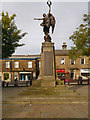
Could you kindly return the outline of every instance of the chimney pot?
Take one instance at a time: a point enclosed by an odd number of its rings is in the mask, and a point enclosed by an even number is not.
[[[67,46],[66,42],[63,42],[62,49],[63,50],[67,50]]]

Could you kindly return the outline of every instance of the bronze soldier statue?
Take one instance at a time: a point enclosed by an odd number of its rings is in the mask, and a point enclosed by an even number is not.
[[[43,15],[43,18],[34,18],[34,20],[43,20],[43,22],[39,25],[43,27],[43,31],[45,35],[44,38],[45,42],[51,42],[51,38],[49,34],[50,25],[52,28],[52,34],[54,31],[55,23],[55,19],[53,15],[50,13],[51,9],[51,3],[52,5],[51,1],[48,0],[47,3],[49,7],[49,12],[46,16],[45,12]]]

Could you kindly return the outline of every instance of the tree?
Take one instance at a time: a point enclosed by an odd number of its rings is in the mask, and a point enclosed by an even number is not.
[[[5,15],[3,11],[2,13],[2,18],[0,19],[0,23],[2,26],[2,32],[0,36],[2,35],[2,58],[6,58],[10,56],[14,53],[16,48],[20,46],[23,46],[25,44],[21,44],[19,43],[20,39],[21,39],[28,33],[25,32],[21,34],[21,30],[18,30],[17,26],[15,24],[15,20],[14,20],[16,16],[16,14],[14,14],[11,16],[10,17],[7,11]]]
[[[69,57],[73,59],[77,59],[78,57],[86,55],[84,56],[90,56],[90,43],[89,45],[90,41],[90,27],[89,29],[90,21],[89,20],[90,16],[86,14],[84,14],[83,18],[84,16],[83,21],[85,23],[81,24],[80,25],[77,29],[76,27],[76,31],[73,32],[73,35],[70,36],[70,38],[73,42],[74,46],[70,48],[72,49],[69,51]]]

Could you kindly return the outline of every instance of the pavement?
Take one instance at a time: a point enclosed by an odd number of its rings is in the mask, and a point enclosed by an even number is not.
[[[75,85],[71,86],[66,85],[68,86],[58,86],[55,88],[47,88],[29,87],[13,87],[3,88],[2,91],[2,117],[5,118],[88,118],[88,85]]]

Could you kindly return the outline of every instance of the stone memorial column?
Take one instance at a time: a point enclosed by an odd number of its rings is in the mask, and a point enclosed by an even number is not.
[[[55,87],[55,71],[56,73],[55,64],[55,56],[54,43],[50,42],[44,42],[43,44],[42,42],[42,46],[41,61],[40,74],[39,78],[40,76],[41,82],[41,86],[44,87],[42,86],[46,87],[48,86],[49,87]]]

